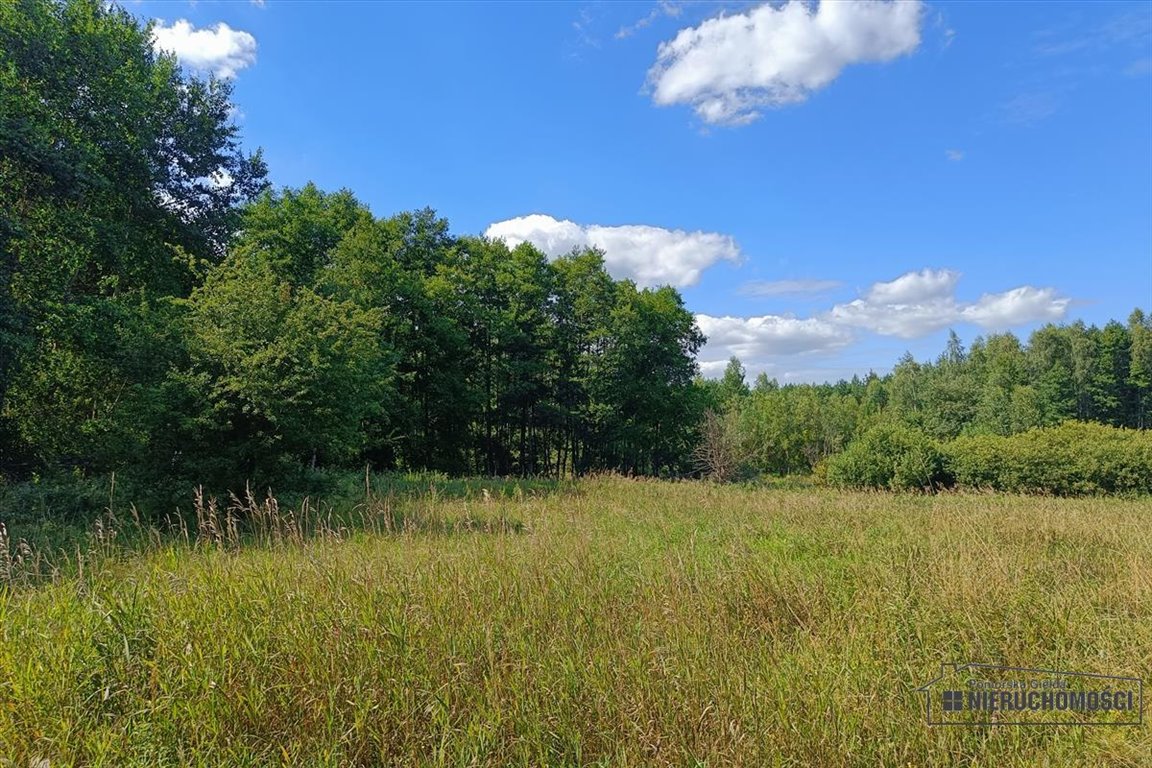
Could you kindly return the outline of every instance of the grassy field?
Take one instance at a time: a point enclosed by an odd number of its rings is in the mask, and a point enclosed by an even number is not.
[[[126,555],[107,522],[64,571],[46,580],[25,579],[16,543],[0,563],[0,698],[0,765],[205,766],[546,765],[871,766],[1145,766],[1152,763],[1149,727],[927,727],[918,687],[945,662],[977,661],[1151,678],[1152,651],[1152,506],[1145,500],[1068,500],[987,495],[902,496],[840,493],[819,489],[749,489],[697,483],[639,482],[610,478],[508,496],[479,489],[453,497],[367,500],[350,515],[250,504],[251,531],[204,507],[187,535],[141,536]]]

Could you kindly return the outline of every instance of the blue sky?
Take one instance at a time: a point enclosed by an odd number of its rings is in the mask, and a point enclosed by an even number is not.
[[[1136,305],[1152,311],[1152,5],[1145,3],[670,3],[472,3],[132,2],[127,7],[142,18],[158,20],[157,44],[175,52],[189,69],[232,77],[245,146],[263,148],[274,184],[349,188],[379,216],[429,205],[449,219],[455,232],[531,240],[553,254],[577,244],[599,245],[617,277],[678,285],[710,341],[700,357],[704,373],[717,374],[730,354],[739,354],[751,374],[764,370],[783,381],[823,380],[888,369],[906,349],[921,359],[939,354],[949,327],[965,340],[1007,329],[1022,335],[1049,320],[1122,321]]]

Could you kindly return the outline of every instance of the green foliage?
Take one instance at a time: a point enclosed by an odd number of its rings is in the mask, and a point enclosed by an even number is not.
[[[924,487],[949,479],[933,476],[935,464],[929,453],[909,459],[897,479],[895,463],[868,458],[864,449],[854,449],[863,434],[876,423],[901,425],[943,443],[965,436],[1010,436],[1073,418],[1141,429],[1148,427],[1152,393],[1152,325],[1141,310],[1134,311],[1125,325],[1111,321],[1103,329],[1078,323],[1040,327],[1025,345],[1011,333],[978,338],[967,351],[953,332],[937,361],[920,363],[905,353],[889,375],[822,385],[777,386],[761,373],[751,394],[735,396],[743,367],[731,360],[725,379],[699,383],[698,388],[710,408],[725,410],[724,424],[733,424],[731,439],[754,472],[781,475],[818,469],[846,485]],[[848,448],[848,455],[825,464],[824,460]],[[1101,478],[1101,488],[1117,484]]]
[[[704,339],[678,293],[670,287],[639,290],[628,280],[617,284],[616,302],[609,321],[609,338],[598,373],[591,383],[592,399],[601,406],[595,427],[604,440],[599,452],[602,464],[629,472],[652,474],[682,470],[696,438],[695,427],[701,415],[691,385],[697,370],[694,358]]]
[[[32,455],[46,466],[76,467],[105,472],[138,460],[155,448],[155,429],[168,405],[163,397],[163,380],[167,367],[181,355],[180,309],[164,299],[147,302],[134,293],[98,301],[61,305],[53,320],[40,325],[40,333],[26,347],[21,374],[8,391],[7,412]]]
[[[236,206],[263,188],[265,169],[259,155],[246,156],[239,150],[236,127],[230,122],[229,84],[184,77],[173,58],[155,53],[148,30],[125,11],[96,0],[0,2],[0,272],[0,469],[38,464],[103,470],[150,451],[150,435],[162,403],[162,383],[168,363],[181,354],[167,330],[172,319],[167,297],[187,297],[209,265],[218,261],[237,220]]]
[[[278,277],[270,261],[239,255],[218,268],[190,300],[189,324],[192,379],[206,389],[200,394],[221,444],[232,450],[232,464],[243,476],[261,479],[276,474],[279,462],[341,461],[355,457],[361,446],[362,422],[377,414],[390,382],[390,363],[379,344],[381,312],[324,296],[307,287],[294,286]]]
[[[456,253],[457,241],[448,234],[448,223],[428,209],[377,220],[368,216],[344,233],[327,258],[327,267],[318,274],[321,291],[381,313],[382,323],[378,340],[382,353],[395,359],[394,390],[378,414],[367,422],[362,456],[376,466],[433,469],[460,472],[467,469],[468,430],[460,427],[471,422],[476,406],[474,393],[468,387],[469,344],[466,305],[459,303],[455,280],[443,276]]]
[[[950,439],[962,434],[1012,434],[1040,426],[1053,426],[1068,418],[1141,428],[1144,341],[1142,312],[1125,326],[1113,321],[1101,329],[1078,322],[1065,326],[1048,325],[1035,331],[1025,346],[1013,334],[999,334],[975,341],[966,356],[962,354],[956,340],[934,365],[917,363],[908,356],[898,365],[890,379],[892,416],[922,429],[936,439]]]
[[[329,195],[310,183],[298,190],[267,191],[244,209],[243,228],[230,249],[239,255],[261,255],[277,275],[295,285],[306,285],[314,282],[320,270],[330,264],[332,252],[355,227],[368,227],[372,219],[371,214],[347,189]]]
[[[1128,383],[1131,388],[1135,415],[1134,422],[1130,425],[1142,429],[1152,426],[1152,318],[1139,309],[1135,309],[1128,319],[1128,327],[1131,341]]]
[[[827,482],[838,487],[902,490],[932,490],[948,482],[939,445],[918,430],[896,424],[881,424],[870,429],[841,453],[828,459],[826,466]]]
[[[1033,493],[1067,496],[1075,495],[1152,493],[1152,433],[1071,421],[1055,427],[1039,428],[1012,435],[973,435],[938,444],[917,431],[895,424],[878,425],[850,445],[845,451],[827,460],[823,469],[830,484],[840,487],[906,489],[930,489],[952,484],[965,489],[988,489],[1019,493]]]
[[[745,369],[739,358],[732,356],[729,361],[719,384],[718,395],[721,402],[727,404],[749,394],[749,389],[745,380]]]
[[[866,396],[865,387],[805,386],[790,385],[783,387],[759,386],[747,396],[730,403],[728,408],[742,456],[752,472],[781,475],[809,472],[822,459],[840,451],[859,433],[875,420],[878,410]]]
[[[1123,429],[1088,423],[1067,422],[1056,427],[1040,428],[1009,436],[978,436],[962,437],[944,446],[948,468],[959,486],[970,488],[989,488],[1011,492],[1068,495],[1126,493],[1152,493],[1152,433]]]
[[[49,552],[63,551],[75,552],[78,543],[83,543],[94,519],[120,499],[129,498],[140,504],[146,503],[140,487],[125,488],[121,477],[83,477],[76,473],[56,473],[42,476],[37,474],[22,482],[5,482],[0,477],[0,523],[4,526],[11,541],[28,540],[35,542],[38,549]]]
[[[310,187],[265,195],[247,209],[233,252],[189,301],[189,366],[170,378],[183,405],[184,460],[200,474],[282,474],[302,460],[330,466],[361,460],[382,468],[554,476],[605,468],[642,473],[687,471],[700,410],[691,382],[700,335],[677,293],[670,289],[637,291],[631,283],[612,281],[596,251],[575,252],[552,263],[529,243],[510,250],[501,242],[450,236],[447,223],[429,209],[376,220],[347,192],[329,194]]]

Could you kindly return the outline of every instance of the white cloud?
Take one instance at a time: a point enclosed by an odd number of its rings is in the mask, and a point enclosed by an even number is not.
[[[1060,320],[1072,301],[1052,289],[1023,286],[999,293],[987,293],[974,302],[961,302],[954,296],[960,273],[944,269],[926,269],[904,274],[894,280],[874,283],[860,299],[835,305],[827,311],[805,319],[782,314],[747,317],[696,315],[697,324],[708,339],[698,358],[703,375],[720,376],[729,358],[735,354],[745,365],[750,376],[762,371],[783,381],[830,380],[836,368],[820,368],[819,361],[829,359],[843,366],[842,350],[858,340],[860,330],[907,339],[919,337],[958,324],[974,324],[986,330],[1005,330],[1035,322]]]
[[[832,352],[849,344],[853,339],[851,330],[824,319],[773,315],[750,317],[715,316],[697,313],[696,318],[698,326],[708,339],[699,356],[703,371],[708,372],[708,363],[722,363],[735,354],[751,369],[762,369],[772,358],[807,354]]]
[[[1039,321],[1054,321],[1063,318],[1070,303],[1070,299],[1058,296],[1053,289],[1024,286],[1001,293],[984,295],[974,304],[962,308],[960,314],[964,319],[990,330],[1002,330],[1014,326]]]
[[[196,29],[189,21],[180,19],[168,27],[160,20],[154,25],[152,33],[154,46],[159,50],[173,54],[185,65],[192,69],[213,73],[222,78],[233,78],[238,71],[255,63],[257,44],[255,38],[249,33],[233,29],[223,22],[218,23],[214,28]]]
[[[959,279],[959,274],[953,271],[924,269],[918,272],[909,272],[892,281],[874,283],[867,294],[868,302],[875,304],[905,304],[951,296]]]
[[[559,220],[547,215],[533,214],[493,223],[486,229],[485,236],[495,239],[503,239],[509,247],[513,248],[523,242],[531,242],[548,256],[554,258],[564,254],[576,247],[583,247],[589,244],[585,229],[581,226],[569,220]]]
[[[510,248],[529,241],[551,258],[559,257],[577,247],[595,247],[604,251],[606,268],[614,277],[631,279],[641,286],[671,285],[681,287],[695,284],[704,270],[721,260],[738,263],[741,251],[733,238],[722,234],[698,231],[689,232],[642,225],[609,226],[583,225],[567,220],[558,220],[548,215],[534,214],[491,224],[484,233],[487,237],[504,240]]]
[[[976,303],[961,303],[954,296],[959,274],[950,270],[926,270],[910,272],[892,281],[875,283],[863,298],[834,306],[827,315],[827,320],[847,326],[863,328],[880,334],[909,338],[919,337],[958,323],[972,323],[990,330],[1000,330],[1033,322],[1056,320],[1064,316],[1071,300],[1059,296],[1054,289],[1023,286],[1001,293],[984,294]]]
[[[828,365],[806,365],[794,360],[782,362],[767,362],[757,365],[745,365],[746,376],[745,381],[751,387],[762,372],[770,379],[775,379],[779,384],[820,383],[834,382],[843,379],[851,379],[853,375],[863,375],[868,369],[868,365],[856,366],[839,364],[834,360]],[[721,378],[729,361],[726,359],[700,363],[701,374],[708,378]]]
[[[805,100],[811,93],[833,82],[847,65],[868,62],[884,62],[912,52],[919,46],[922,6],[918,0],[879,1],[875,0],[841,0],[821,2],[815,9],[800,0],[792,0],[782,5],[764,4],[740,14],[712,18],[693,28],[682,29],[673,40],[661,44],[647,79],[657,105],[690,104],[698,116],[707,123],[738,125],[756,120],[762,109]]]
[[[813,294],[825,293],[842,285],[841,281],[813,279],[800,279],[796,280],[760,281],[749,281],[740,286],[739,292],[744,295],[767,297],[774,296]]]
[[[880,334],[909,338],[919,337],[947,327],[958,320],[956,301],[951,297],[942,297],[921,303],[905,304],[886,304],[860,299],[833,307],[827,316],[834,322],[849,326],[863,328]]]
[[[956,162],[960,161],[964,159],[965,154],[962,150],[954,149],[946,149],[945,154],[948,160]]]

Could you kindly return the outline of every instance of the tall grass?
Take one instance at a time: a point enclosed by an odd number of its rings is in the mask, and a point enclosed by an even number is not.
[[[213,506],[203,499],[185,533],[159,532],[127,548],[119,535],[101,551],[92,543],[83,565],[0,586],[0,755],[19,767],[42,759],[57,765],[439,765],[981,766],[1148,765],[1152,741],[1146,727],[928,728],[918,687],[945,662],[971,661],[1147,677],[1152,663],[1152,538],[1146,501],[945,494],[933,497],[838,493],[820,489],[770,490],[602,478],[550,494],[377,497],[358,504],[359,521],[254,495]]]

